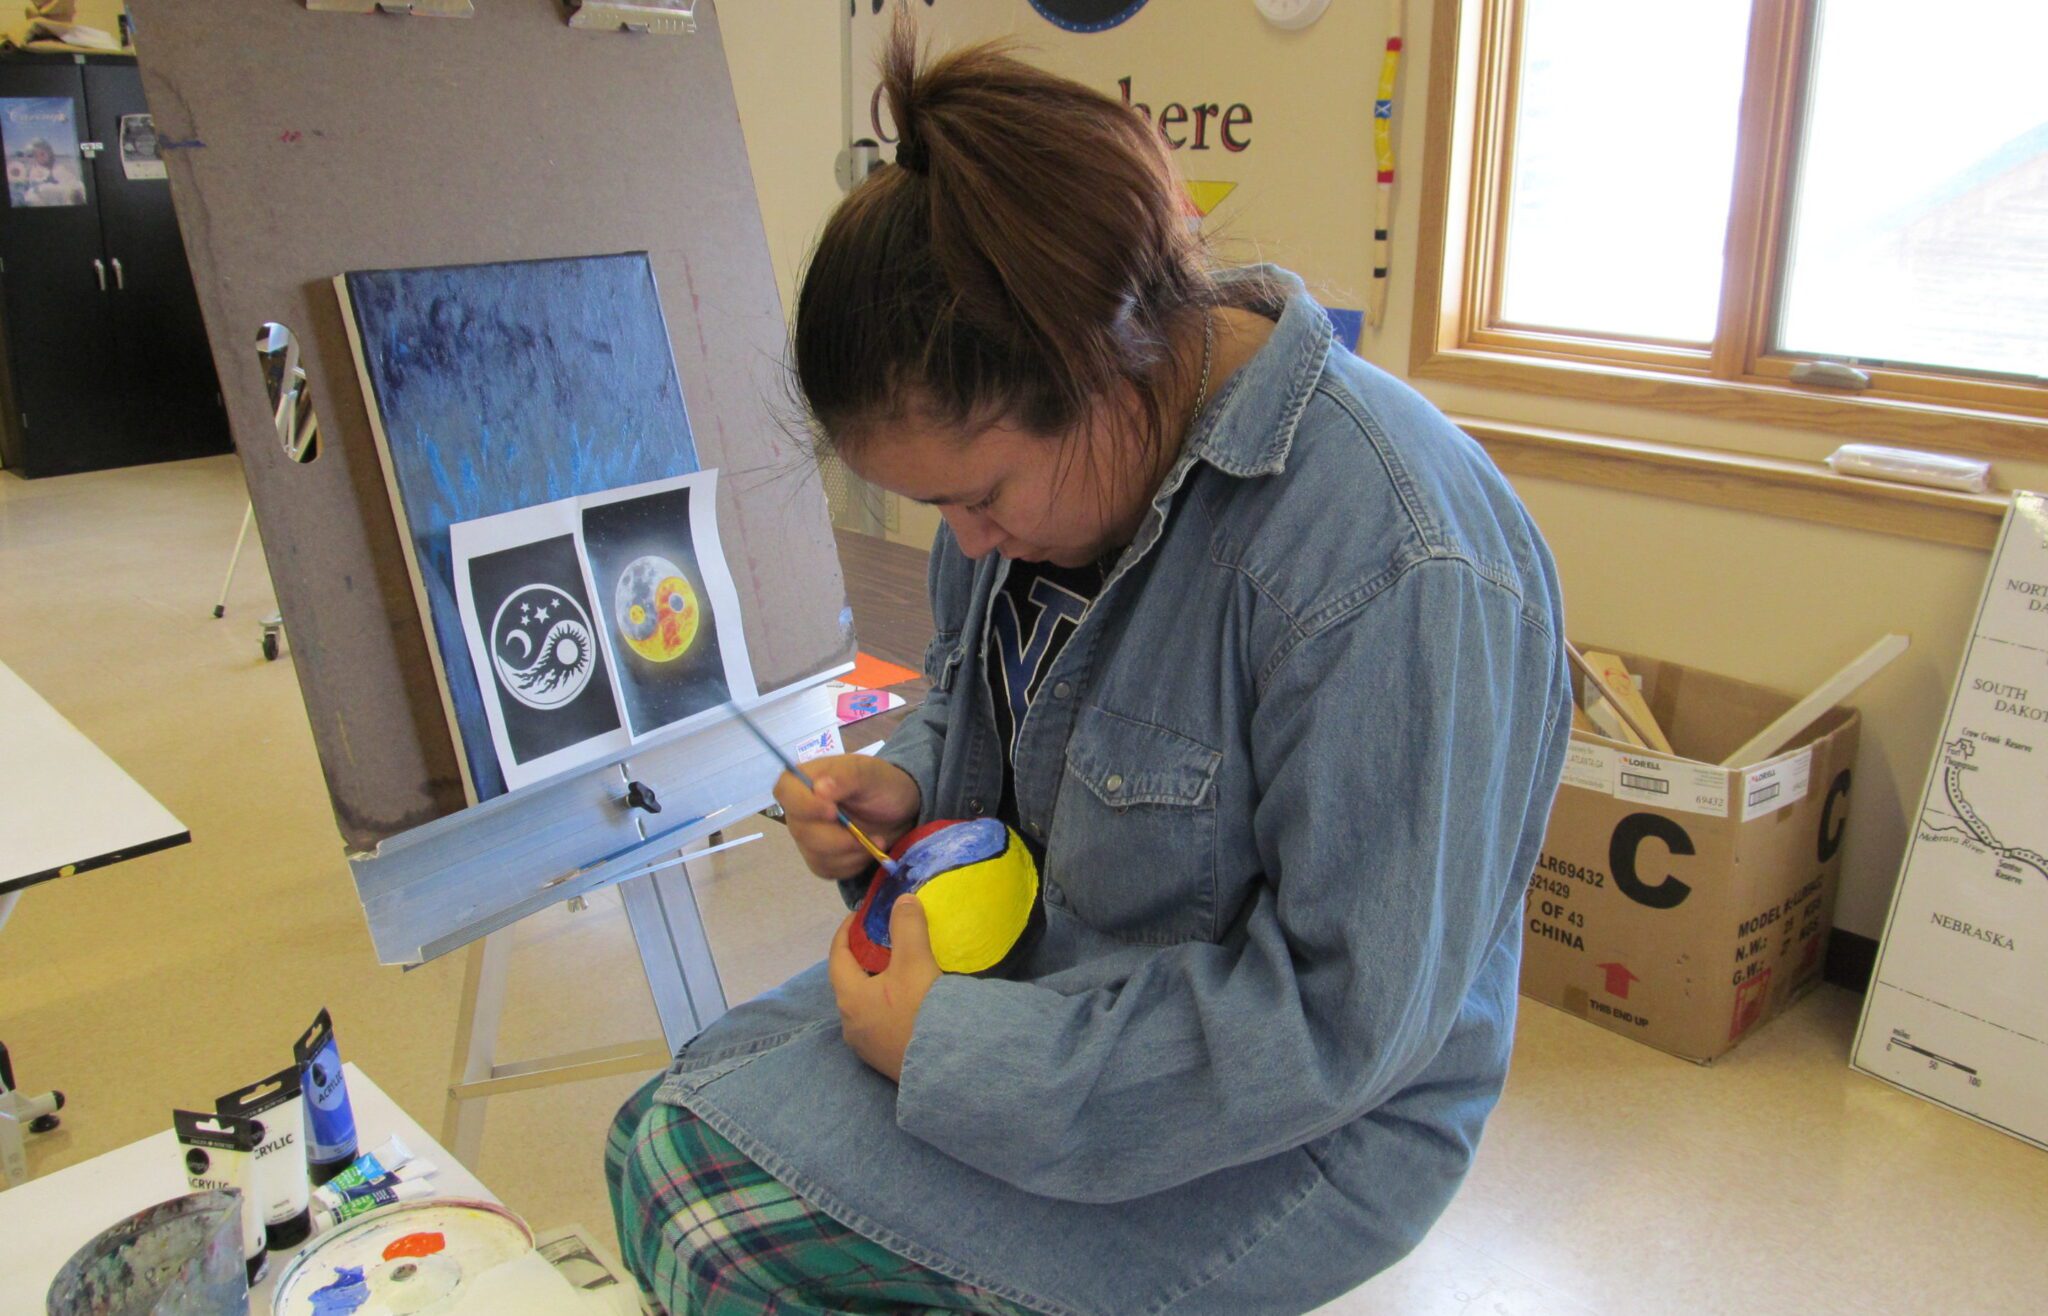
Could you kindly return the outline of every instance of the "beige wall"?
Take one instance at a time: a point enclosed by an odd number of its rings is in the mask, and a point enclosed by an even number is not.
[[[1837,924],[1865,936],[1879,934],[1905,840],[1987,564],[1986,553],[1564,483],[1527,479],[1516,482],[1562,563],[1571,628],[1578,637],[1712,669],[1790,692],[1807,690],[1886,631],[1908,632],[1914,647],[1853,700],[1866,717]],[[1018,0],[938,0],[923,17],[941,41],[1014,31],[1044,63],[1110,91],[1126,73],[1143,101],[1244,102],[1254,110],[1253,146],[1239,155],[1179,153],[1185,174],[1239,183],[1209,222],[1230,258],[1266,257],[1298,270],[1334,305],[1362,306],[1369,265],[1371,158],[1368,117],[1388,13],[1376,0],[1345,0],[1304,33],[1266,29],[1249,4],[1155,0],[1119,30],[1090,37],[1059,33]],[[839,116],[835,1],[727,3],[721,9],[768,229],[786,296],[808,239],[835,198],[828,171]],[[1836,446],[1836,437],[1422,382],[1421,389],[1447,410],[1603,433],[1817,459]],[[1387,329],[1366,334],[1361,354],[1394,373],[1406,372],[1414,276],[1408,263],[1419,221],[1418,173],[1429,46],[1428,5],[1411,0],[1400,98],[1395,271]],[[1998,465],[2006,487],[2048,487],[2047,461]],[[909,508],[902,538],[928,541],[933,521]],[[862,4],[862,46],[879,30]],[[862,111],[871,73],[858,78]]]

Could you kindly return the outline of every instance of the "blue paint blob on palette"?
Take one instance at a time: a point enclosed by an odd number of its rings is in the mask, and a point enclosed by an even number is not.
[[[348,273],[341,280],[361,373],[379,425],[385,467],[429,614],[426,620],[440,657],[459,742],[479,801],[505,793],[456,602],[448,528],[454,523],[696,471],[699,463],[652,270],[645,252],[563,259]]]
[[[362,1306],[371,1294],[361,1267],[338,1267],[335,1280],[327,1285],[312,1292],[309,1296],[315,1316],[348,1316]]]

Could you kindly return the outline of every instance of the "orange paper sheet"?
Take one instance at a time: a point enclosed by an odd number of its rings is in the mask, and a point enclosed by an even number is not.
[[[865,689],[887,687],[918,679],[921,674],[913,669],[890,663],[863,652],[857,654],[853,670],[838,679],[849,685]]]

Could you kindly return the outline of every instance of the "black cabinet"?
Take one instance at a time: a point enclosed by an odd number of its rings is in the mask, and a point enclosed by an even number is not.
[[[123,58],[24,58],[0,61],[0,152],[6,162],[7,192],[0,214],[0,461],[20,475],[44,476],[226,452],[231,448],[211,355],[134,60]]]

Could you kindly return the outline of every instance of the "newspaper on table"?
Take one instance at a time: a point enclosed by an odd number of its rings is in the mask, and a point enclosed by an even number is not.
[[[644,1303],[636,1283],[611,1253],[593,1240],[580,1225],[571,1225],[539,1233],[536,1239],[535,1248],[579,1293],[594,1316],[660,1316]]]

